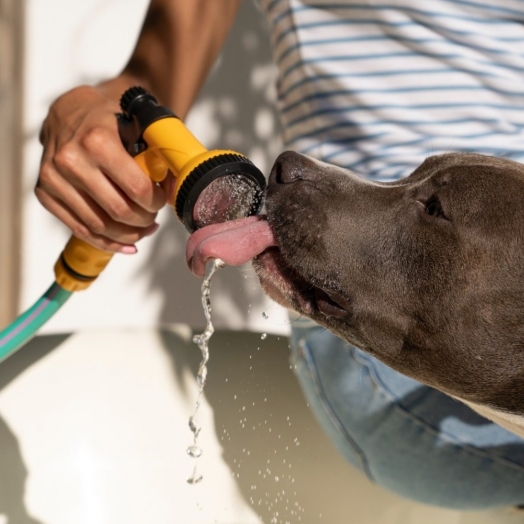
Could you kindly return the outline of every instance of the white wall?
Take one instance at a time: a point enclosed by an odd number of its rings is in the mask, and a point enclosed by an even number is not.
[[[26,110],[25,125],[27,139],[25,159],[23,217],[23,252],[21,304],[24,310],[37,299],[53,280],[52,268],[70,233],[40,206],[33,193],[41,154],[38,132],[50,104],[59,94],[78,84],[95,82],[118,72],[126,62],[138,33],[149,0],[84,0],[78,3],[67,0],[27,0]],[[161,216],[162,229],[153,237],[139,243],[139,254],[134,256],[116,256],[97,282],[87,291],[77,294],[45,328],[44,333],[99,327],[130,326],[151,326],[174,322],[202,325],[204,321],[199,296],[200,282],[187,271],[184,260],[185,230],[177,221],[171,209],[166,209]],[[247,154],[267,174],[274,159],[281,149],[273,103],[273,70],[270,60],[264,19],[251,1],[246,0],[224,52],[188,119],[188,125],[208,148],[231,148]],[[283,310],[263,296],[250,268],[226,268],[215,278],[213,296],[216,326],[238,329],[245,328],[286,334],[288,326]],[[262,319],[263,310],[269,314],[269,320]]]

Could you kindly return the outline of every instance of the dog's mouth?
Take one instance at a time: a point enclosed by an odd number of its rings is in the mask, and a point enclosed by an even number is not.
[[[264,290],[269,296],[282,305],[314,318],[325,317],[340,319],[347,317],[351,306],[350,301],[330,285],[319,279],[304,277],[299,268],[293,267],[284,256],[278,245],[277,238],[264,217],[252,217],[219,224],[215,224],[198,230],[189,239],[186,249],[186,257],[189,268],[197,276],[204,277],[206,262],[211,259],[219,258],[230,265],[241,265],[253,259],[253,264]]]
[[[261,282],[264,291],[275,300],[281,304],[313,318],[318,318],[318,316],[342,319],[347,317],[351,306],[350,301],[337,291],[333,290],[325,284],[320,284],[318,280],[305,278],[298,269],[290,265],[283,255],[278,246],[272,246],[253,259],[253,264]]]

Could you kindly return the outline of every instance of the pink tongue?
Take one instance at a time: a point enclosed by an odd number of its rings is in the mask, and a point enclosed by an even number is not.
[[[255,216],[202,227],[193,233],[188,240],[186,247],[186,260],[190,269],[196,276],[204,277],[206,262],[210,259],[219,258],[229,265],[236,266],[246,263],[269,247],[277,244],[272,231],[264,217]]]

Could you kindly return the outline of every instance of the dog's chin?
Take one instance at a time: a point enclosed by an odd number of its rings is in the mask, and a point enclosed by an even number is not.
[[[253,259],[253,265],[265,293],[282,306],[291,309],[325,324],[342,320],[348,317],[350,305],[348,301],[335,292],[312,285],[310,280],[303,277],[298,269],[294,268],[286,261],[277,247],[271,247]]]

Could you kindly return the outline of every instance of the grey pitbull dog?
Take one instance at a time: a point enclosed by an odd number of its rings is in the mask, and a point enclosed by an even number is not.
[[[524,165],[511,161],[482,155],[455,153],[430,157],[407,178],[393,183],[378,183],[364,180],[347,171],[292,152],[279,155],[271,172],[267,194],[267,218],[279,247],[271,247],[255,258],[254,264],[264,290],[278,302],[308,316],[357,347],[375,356],[396,370],[470,404],[476,410],[514,432],[524,434]]]

